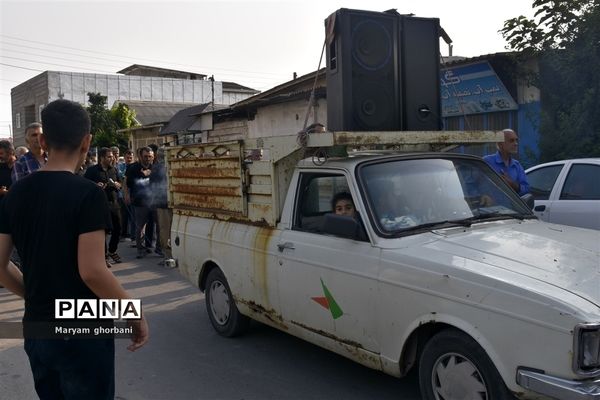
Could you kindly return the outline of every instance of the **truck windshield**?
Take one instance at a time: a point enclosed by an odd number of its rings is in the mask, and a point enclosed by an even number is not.
[[[460,158],[422,158],[424,159],[395,160],[364,164],[359,169],[359,179],[365,194],[371,218],[381,232],[390,235],[460,225],[467,225],[492,219],[522,218],[534,218],[531,212],[519,198],[483,161]]]

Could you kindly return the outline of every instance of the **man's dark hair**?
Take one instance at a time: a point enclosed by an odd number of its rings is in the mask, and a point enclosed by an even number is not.
[[[105,158],[109,152],[110,153],[112,154],[112,150],[109,148],[103,147],[99,149],[98,153],[98,157],[101,158]]]
[[[125,155],[133,155],[134,153],[131,149],[127,149],[124,154]]]
[[[153,152],[154,154],[154,150],[149,146],[146,146],[139,149],[139,153],[140,157],[144,152]]]
[[[90,117],[87,112],[80,104],[68,100],[60,99],[50,103],[42,110],[42,123],[44,135],[49,148],[57,150],[74,151],[78,149],[83,138],[90,133],[91,127]]]
[[[153,143],[151,144],[149,144],[148,147],[155,153],[156,153],[158,149],[158,145],[157,145]]]
[[[12,142],[11,142],[7,140],[0,140],[0,149],[2,149],[6,151],[8,153],[12,155],[14,154],[15,150],[13,145]]]
[[[334,210],[336,205],[338,201],[343,200],[347,200],[354,204],[353,201],[352,197],[350,193],[346,191],[342,192],[340,192],[334,195],[334,196],[331,201],[331,209]]]

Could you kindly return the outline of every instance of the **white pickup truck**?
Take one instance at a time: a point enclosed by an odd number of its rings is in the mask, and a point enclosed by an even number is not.
[[[325,159],[322,153],[307,157],[307,149],[321,146],[408,143],[411,137],[407,132],[359,134],[326,132],[303,138],[301,147],[294,138],[284,137],[224,143],[188,145],[170,148],[167,154],[170,186],[169,201],[174,213],[171,235],[173,253],[182,273],[205,293],[207,312],[216,331],[225,337],[241,334],[253,318],[370,367],[400,378],[417,367],[422,398],[440,400],[485,399],[600,399],[600,232],[539,222],[525,203],[478,157],[446,153],[392,154],[384,151],[352,152],[346,157]],[[331,200],[339,192],[348,192],[356,209],[353,215],[336,215]],[[453,142],[446,134],[434,133],[424,141]]]

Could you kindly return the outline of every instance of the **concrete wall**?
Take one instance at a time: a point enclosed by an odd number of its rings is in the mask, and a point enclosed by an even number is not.
[[[223,92],[223,82],[203,80],[191,80],[125,75],[111,75],[70,72],[47,71],[13,88],[11,92],[14,142],[16,146],[24,145],[24,130],[28,123],[39,121],[40,109],[53,100],[63,98],[87,105],[88,92],[100,93],[108,97],[108,103],[109,108],[116,100],[135,100],[198,104],[210,102],[214,99],[216,104],[231,104],[249,97],[251,95],[237,92]],[[25,112],[27,106],[35,108],[36,121],[25,121]],[[21,115],[21,123],[17,125],[17,114]]]

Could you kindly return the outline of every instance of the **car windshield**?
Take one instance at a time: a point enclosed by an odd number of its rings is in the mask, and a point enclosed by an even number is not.
[[[364,164],[359,168],[359,179],[366,198],[371,218],[382,234],[389,235],[460,225],[468,226],[474,223],[491,219],[532,218],[532,213],[513,191],[481,160],[455,157],[457,158],[428,158],[384,161]]]

